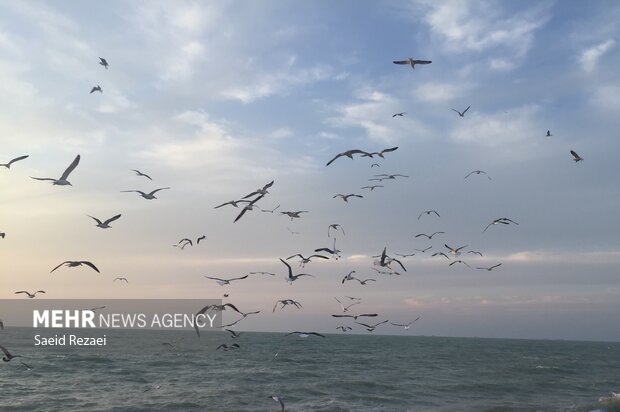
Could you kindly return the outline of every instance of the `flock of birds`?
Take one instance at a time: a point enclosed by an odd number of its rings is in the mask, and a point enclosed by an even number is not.
[[[336,234],[346,235],[344,228],[338,222],[327,226],[327,238],[333,238],[332,246],[315,248],[308,256],[300,252],[280,259],[286,279],[291,285],[303,278],[314,278],[313,274],[296,272],[288,261],[296,258],[301,269],[317,260],[338,260],[343,252],[336,247]],[[351,313],[352,308],[363,304],[362,299],[350,295],[335,299],[343,312],[330,315],[336,319],[353,321],[353,323],[339,325],[336,329],[344,333],[353,330],[353,325],[357,324],[371,334],[380,326],[387,324],[407,330],[422,317],[418,316],[410,322],[390,322],[388,318],[372,324],[367,319],[380,317],[378,313]],[[239,210],[233,222],[237,222],[252,211],[259,210],[264,213],[275,213],[281,205],[264,210],[257,204],[269,195],[269,190],[275,184],[272,180],[246,195],[217,205],[214,209],[229,207]],[[402,261],[419,253],[424,254],[437,246],[431,245],[411,252],[388,255],[386,246],[374,259],[372,269],[379,275],[400,275],[408,270]],[[451,246],[442,241],[443,247],[433,252],[431,257],[446,259],[450,267],[457,264],[472,267],[462,259],[462,255],[483,256],[482,252],[471,249],[466,251],[469,245]],[[232,339],[238,339],[241,334],[230,329],[249,316],[259,314],[260,311],[242,312],[234,303],[210,304],[197,311],[196,315],[212,312],[230,311],[239,315],[238,319],[221,327],[230,334]],[[339,159],[346,157],[352,160],[356,158],[382,159],[398,150],[397,146],[375,151],[352,149],[337,154],[325,164],[329,166]],[[78,154],[58,178],[44,177],[31,177],[39,181],[48,181],[57,186],[71,186],[69,178],[78,166],[82,157]],[[375,174],[367,181],[374,182],[360,188],[369,192],[384,187],[381,183],[410,177],[403,174]],[[206,279],[214,281],[221,286],[229,286],[234,282],[242,281],[256,275],[277,276],[272,272],[257,271],[241,276],[226,278],[204,275]],[[60,263],[49,272],[52,273],[64,266],[70,268],[85,266],[100,274],[96,264],[85,260],[72,260]],[[275,301],[272,312],[290,307],[301,311],[303,304],[289,297]],[[195,238],[185,237],[172,246],[181,250],[198,245],[207,238],[205,234]],[[342,278],[341,284],[353,281],[364,287],[378,279],[356,277],[354,269]],[[122,218],[120,213],[105,220],[89,215],[100,229],[111,229],[111,224]],[[493,220],[482,229],[483,233],[494,226],[519,225],[512,218],[500,217]],[[148,192],[137,190],[121,190],[126,193],[136,193],[146,200],[155,200],[158,192],[172,188],[162,187]],[[392,62],[398,65],[409,65],[414,70],[416,65],[428,65],[432,61],[409,58]],[[312,331],[293,331],[284,336],[296,335],[301,338],[316,337],[325,338],[324,334]],[[352,199],[363,199],[363,195],[355,193],[338,193],[332,197],[347,203]],[[288,217],[291,221],[302,218],[306,210],[279,211],[279,215]],[[413,238],[424,238],[430,241],[437,236],[445,235],[444,231],[435,231],[431,233],[418,233]],[[14,293],[31,299],[46,293],[43,289],[32,292],[21,290]],[[417,218],[442,218],[437,210],[425,210],[420,212]],[[238,350],[242,345],[235,343],[223,343],[215,349],[224,351]],[[1,165],[8,169],[17,162],[24,161],[30,155],[20,155]],[[3,361],[7,362],[22,356],[13,354],[0,344],[3,354]],[[464,179],[482,175],[491,178],[484,170],[474,170],[465,175]],[[477,270],[493,271],[503,264],[499,262],[487,267],[477,266]],[[285,410],[283,397],[272,394],[271,399],[280,404],[281,410]],[[152,180],[151,176],[136,169],[131,169],[137,176]],[[463,119],[471,106],[463,110],[451,109]],[[584,161],[580,155],[571,149],[574,162]],[[107,70],[110,66],[105,58],[100,58],[99,64]],[[103,93],[101,86],[97,84],[89,91]],[[129,283],[127,277],[116,277],[113,281]],[[394,113],[392,118],[403,117],[407,112]],[[200,337],[200,329],[195,325],[196,336]],[[370,168],[380,167],[380,163],[372,163]],[[4,239],[6,234],[0,231],[0,237]],[[163,343],[173,349],[173,344]],[[547,131],[546,136],[551,137],[551,132]],[[0,327],[5,327],[0,319]],[[293,235],[299,233],[289,230]],[[158,386],[146,390],[158,389]],[[29,365],[22,362],[29,370]],[[230,294],[224,293],[226,299]]]

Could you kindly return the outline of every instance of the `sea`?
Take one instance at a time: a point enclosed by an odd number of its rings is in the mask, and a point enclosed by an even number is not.
[[[208,332],[199,337],[191,330],[111,330],[106,333],[106,347],[34,347],[32,328],[5,328],[0,334],[0,344],[20,357],[0,364],[0,411],[228,411],[232,412],[281,411],[281,405],[270,397],[278,394],[283,400],[286,411],[366,412],[437,411],[619,411],[619,405],[598,400],[620,390],[620,343],[571,341],[331,334],[303,338],[282,333],[243,332],[234,340],[228,332]],[[216,349],[220,344],[238,343],[239,349]]]

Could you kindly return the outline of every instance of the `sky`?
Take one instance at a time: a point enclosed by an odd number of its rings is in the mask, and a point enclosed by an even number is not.
[[[222,298],[244,311],[261,310],[261,315],[242,321],[239,330],[333,332],[343,322],[329,316],[342,312],[334,297],[353,296],[363,298],[358,311],[381,314],[375,319],[403,323],[422,317],[409,332],[384,324],[374,333],[393,334],[557,339],[620,340],[620,219],[619,161],[620,49],[618,44],[620,5],[612,1],[382,1],[249,2],[139,1],[0,2],[0,164],[27,153],[31,157],[0,170],[0,248],[0,299],[15,298],[14,291],[45,289],[45,298]],[[282,258],[332,245],[326,227],[339,222],[346,232],[336,236],[342,259],[310,262],[301,272],[314,274],[287,285]],[[258,205],[266,210],[281,205],[274,214],[251,211],[234,224],[238,209],[214,206],[242,197],[274,179],[274,185]],[[433,249],[402,260],[408,272],[390,276],[375,273],[372,259],[386,247],[389,255],[410,253],[429,246]],[[482,258],[466,253],[461,256],[472,268],[429,255],[447,251],[444,244],[482,252]],[[374,152],[398,146],[383,158],[343,158],[324,166],[336,154],[353,148]],[[55,186],[29,177],[59,177],[78,153],[82,160],[69,178],[73,186]],[[371,191],[362,188],[377,173],[409,175]],[[271,271],[278,276],[256,275],[223,287],[203,276],[240,277],[252,271]],[[51,269],[64,260],[91,260],[102,274],[82,268]],[[150,190],[170,186],[151,201],[121,190]],[[271,312],[275,301],[290,297],[304,306]],[[111,229],[98,229],[89,215],[104,219],[122,213]],[[183,238],[204,236],[207,240],[183,250],[171,246]],[[433,61],[414,69],[391,62],[411,57]],[[369,285],[340,281],[352,269],[361,278],[376,278]],[[510,217],[519,225],[484,227],[498,217]],[[346,203],[332,197],[340,192],[362,194]],[[428,242],[413,235],[436,231],[445,231]],[[309,211],[293,221],[278,211]],[[569,150],[576,150],[585,160],[575,164]],[[153,181],[134,175],[132,168],[151,175]],[[440,216],[417,216],[428,209],[437,210]],[[452,109],[471,107],[462,119]],[[109,70],[98,64],[101,56],[109,61]],[[116,276],[128,277],[129,283],[112,282]],[[464,176],[480,168],[486,175]],[[501,262],[494,271],[477,270]],[[88,93],[97,84],[104,93]],[[295,274],[302,269],[291,259]]]

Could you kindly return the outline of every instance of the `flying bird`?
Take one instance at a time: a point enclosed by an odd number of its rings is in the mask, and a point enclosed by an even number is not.
[[[4,346],[0,345],[0,349],[4,354],[5,356],[1,359],[5,362],[8,362],[12,360],[14,358],[21,357],[21,355],[12,355]]]
[[[371,168],[374,167],[380,167],[380,164],[376,163],[372,163],[374,164],[371,164]]]
[[[225,351],[237,349],[241,348],[240,347],[238,344],[234,343],[232,345],[222,344],[217,347],[216,350],[222,349]]]
[[[91,268],[97,272],[98,273],[100,273],[99,269],[92,263],[88,261],[65,261],[53,268],[50,273],[54,272],[57,269],[64,265],[68,267],[75,267],[83,265],[85,265]]]
[[[228,202],[226,202],[215,207],[214,208],[216,209],[222,207],[226,205],[231,205],[236,208],[238,208],[238,203],[250,203],[250,201],[248,200],[232,200]]]
[[[405,112],[398,112],[400,113],[396,113],[392,115],[393,118],[399,116],[397,117],[401,117],[405,115],[407,113]]]
[[[467,252],[469,255],[469,253],[476,254],[482,257],[484,255],[480,252],[478,251],[474,251],[472,250]]]
[[[351,275],[354,273],[356,273],[356,271],[355,270],[352,270],[343,278],[341,283],[343,284],[347,281],[348,281],[352,280],[357,279]]]
[[[370,191],[372,191],[376,188],[381,187],[385,187],[382,185],[369,185],[371,186],[365,186],[360,188],[363,189],[370,189]]]
[[[418,64],[430,64],[433,62],[429,60],[417,60],[410,57],[405,60],[393,61],[394,64],[403,65],[410,65],[412,69],[415,69],[415,65]]]
[[[350,157],[348,158],[353,159],[353,154],[358,154],[363,155],[368,157],[372,157],[372,154],[369,153],[358,149],[353,149],[338,154],[328,162],[327,162],[326,166],[328,166],[333,162],[340,157],[345,156]]]
[[[79,153],[76,157],[68,167],[63,173],[60,178],[56,179],[50,178],[43,178],[31,177],[32,179],[44,181],[52,181],[54,185],[72,185],[67,179],[71,172],[76,168],[80,161],[80,157]]]
[[[354,194],[348,194],[346,195],[342,194],[338,194],[332,197],[334,198],[341,197],[344,202],[348,203],[348,199],[351,197],[363,198],[363,196],[362,195]]]
[[[206,239],[206,235],[201,235],[203,236],[198,237],[196,241],[197,246],[202,240]]]
[[[238,221],[246,212],[254,209],[255,203],[264,197],[264,195],[261,195],[251,201],[247,204],[244,207],[238,215],[233,222],[234,223]]]
[[[421,237],[425,237],[429,239],[430,241],[435,235],[440,234],[445,234],[445,232],[441,231],[437,231],[439,232],[435,232],[430,235],[429,235],[422,233],[418,234],[414,236],[416,238]]]
[[[310,263],[311,259],[315,257],[317,258],[326,259],[330,259],[327,257],[322,255],[314,254],[306,258],[301,254],[297,254],[290,256],[285,260],[289,260],[294,257],[299,257],[300,259],[300,266],[304,268],[305,264]]]
[[[284,299],[282,300],[278,300],[275,304],[272,313],[276,311],[277,305],[280,303],[282,306],[279,308],[282,309],[288,305],[292,305],[298,308],[299,309],[303,308],[302,307],[301,303],[298,302],[291,299]]]
[[[355,320],[360,317],[376,317],[379,315],[375,313],[372,314],[367,314],[349,315],[331,315],[332,317],[343,318],[352,318]]]
[[[238,338],[241,334],[240,332],[236,332],[232,330],[228,329],[223,329],[226,331],[230,333],[231,333],[231,338],[234,339]]]
[[[261,188],[260,188],[249,194],[243,197],[242,199],[246,199],[253,196],[258,194],[262,196],[261,197],[269,193],[268,190],[274,183],[274,179],[272,181],[266,184]]]
[[[452,110],[459,114],[460,117],[464,117],[465,113],[468,111],[471,106],[468,106],[465,110],[461,112],[455,109],[451,108],[451,110]]]
[[[334,298],[340,305],[343,311],[343,312],[347,312],[349,308],[353,306],[361,303],[361,301],[356,301],[346,306],[337,298],[335,296]],[[362,315],[357,315],[360,316]]]
[[[331,254],[336,260],[340,258],[340,253],[341,251],[336,248],[336,238],[334,238],[333,247],[331,249],[327,247],[319,248],[314,250],[314,252],[325,252]]]
[[[475,170],[467,174],[464,178],[465,179],[466,179],[473,174],[479,175],[482,174],[486,175],[489,180],[492,180],[488,174],[487,173],[487,172],[480,170]]]
[[[388,320],[384,320],[384,321],[378,323],[374,325],[369,325],[355,321],[355,323],[356,323],[365,327],[368,332],[372,332],[380,325],[388,322]]]
[[[200,338],[200,334],[198,324],[196,320],[199,316],[204,314],[208,311],[212,311],[221,312],[229,308],[243,315],[246,316],[245,314],[236,308],[236,306],[230,303],[226,303],[221,305],[217,304],[210,304],[204,307],[197,312],[194,319],[194,327],[198,337]],[[225,326],[231,326],[235,323],[231,324]],[[235,322],[236,323],[239,321]]]
[[[443,252],[437,252],[431,255],[433,257],[438,256],[442,256],[449,260],[451,259]]]
[[[546,134],[546,137],[551,137],[552,135],[549,129]]]
[[[93,86],[89,94],[91,94],[95,92],[96,91],[101,92],[99,93],[103,93],[102,89],[100,85],[96,85],[98,86]]]
[[[223,279],[214,277],[204,276],[205,278],[209,279],[214,280],[221,286],[226,285],[230,285],[230,281],[231,282],[235,280],[240,280],[245,279],[250,275],[246,275],[244,276],[235,278],[227,279]]]
[[[120,192],[134,192],[138,193],[144,198],[148,200],[158,199],[157,198],[157,197],[153,195],[159,191],[163,190],[172,189],[169,187],[163,187],[165,188],[160,188],[156,189],[149,193],[145,193],[139,190],[125,190]]]
[[[139,170],[134,169],[130,169],[135,172],[137,176],[142,176],[148,178],[150,180],[152,180],[152,178],[148,175],[139,171]]]
[[[335,230],[340,229],[342,232],[344,236],[345,234],[344,230],[341,225],[336,223],[337,224],[330,224],[328,227],[328,237],[332,237],[330,235],[330,230],[333,229]]]
[[[280,206],[279,203],[277,206],[272,209],[261,209],[260,208],[261,212],[270,213],[274,213],[276,209],[277,210]]]
[[[432,248],[432,246],[430,246],[424,249],[416,249],[414,248],[415,251],[418,251],[424,253]]]
[[[113,222],[121,217],[121,213],[108,219],[103,222],[95,217],[94,217],[90,215],[86,215],[94,219],[97,223],[97,227],[104,229],[111,228],[111,226],[109,226],[109,223]]]
[[[46,292],[42,290],[38,290],[37,292],[31,293],[27,291],[18,291],[14,293],[16,294],[20,294],[24,293],[28,295],[28,298],[35,298],[36,294],[39,293],[46,293]]]
[[[391,147],[393,148],[388,148],[384,149],[379,152],[373,152],[369,154],[362,155],[362,157],[371,157],[375,155],[377,155],[382,158],[384,158],[383,154],[384,155],[386,153],[392,152],[398,149],[398,147]]]
[[[307,332],[295,331],[284,335],[287,336],[295,334],[299,336],[301,338],[306,338],[310,336],[315,336],[322,337],[324,338],[325,336],[319,333],[315,332]]]
[[[352,328],[348,326],[339,326],[335,329],[339,329],[343,332],[347,332],[348,330],[352,330]]]
[[[280,402],[279,403],[281,407],[281,412],[285,412],[285,407],[282,396],[277,395],[270,395],[272,396],[268,397],[276,402]]]
[[[453,264],[459,263],[463,264],[470,268],[472,268],[464,261],[460,260],[456,260],[452,262],[448,265],[450,266],[455,265]]]
[[[451,254],[454,256],[459,256],[460,254],[460,250],[461,250],[469,245],[462,246],[458,248],[453,248],[449,246],[446,244],[444,244],[445,247],[449,249]]]
[[[302,276],[307,276],[314,277],[313,275],[309,274],[302,273],[295,275],[292,274],[292,269],[290,265],[287,262],[280,258],[280,261],[287,266],[288,272],[288,276],[286,280],[291,284],[296,280]]]
[[[575,162],[583,161],[584,159],[573,150],[570,150],[570,152],[572,155]]]
[[[4,164],[0,164],[0,167],[4,166],[5,168],[10,169],[10,166],[15,162],[25,159],[29,157],[29,155],[24,155],[15,158]]]
[[[490,267],[477,267],[477,269],[491,271],[495,268],[501,266],[502,264],[503,263],[499,263]]]
[[[518,225],[518,223],[508,218],[499,218],[492,221],[492,222],[487,225],[483,231],[483,233],[491,226],[498,225],[496,224],[501,224],[508,225],[512,223]]]
[[[281,215],[286,215],[290,217],[291,221],[295,218],[301,218],[300,214],[303,213],[308,213],[308,211],[289,211],[285,212],[280,212]]]
[[[430,215],[432,213],[433,213],[438,217],[440,217],[439,213],[437,211],[433,210],[425,210],[427,211],[423,211],[419,214],[418,219],[419,221],[423,214]]]
[[[99,57],[100,61],[99,64],[101,65],[107,70],[109,65],[106,59],[104,58]]]
[[[396,326],[402,327],[406,330],[409,330],[411,325],[415,322],[419,320],[421,317],[422,316],[418,316],[416,319],[406,324],[398,324],[390,322],[391,325]]]
[[[376,279],[373,279],[371,278],[363,280],[353,277],[353,279],[357,280],[361,285],[365,285],[368,283],[366,282],[372,281],[376,281]]]
[[[114,282],[118,281],[116,280],[127,282],[125,283],[129,283],[126,277],[117,277],[112,281]]]

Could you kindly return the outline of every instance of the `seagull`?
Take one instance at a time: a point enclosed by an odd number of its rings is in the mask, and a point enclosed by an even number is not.
[[[584,159],[573,150],[570,150],[570,152],[572,155],[575,162],[583,161]]]
[[[379,167],[381,166],[377,163],[373,163],[372,165],[371,163],[371,168],[374,167]]]
[[[393,118],[399,116],[397,117],[402,117],[407,113],[405,112],[399,112],[401,113],[396,113],[392,115]]]
[[[149,180],[153,180],[152,179],[149,175],[143,173],[138,170],[134,169],[130,169],[135,172],[137,176],[142,176],[148,178]]]
[[[484,268],[486,267],[477,267],[477,269],[491,271],[495,268],[501,266],[502,264],[503,263],[499,263],[490,267]]]
[[[421,318],[421,316],[419,316],[414,320],[412,321],[407,324],[398,324],[390,322],[391,325],[395,326],[404,327],[405,330],[409,330],[411,325],[415,322]]]
[[[416,60],[410,57],[405,60],[395,61],[393,61],[394,64],[403,65],[410,65],[414,70],[416,64],[430,64],[433,62],[429,60]]]
[[[125,281],[127,284],[128,282],[127,278],[123,277],[117,277],[112,281],[114,282],[118,280],[121,281]]]
[[[469,106],[462,112],[461,112],[455,109],[451,108],[451,110],[452,110],[459,114],[460,117],[464,117],[465,113],[468,111],[471,106]]]
[[[232,201],[226,202],[215,207],[214,208],[216,209],[230,204],[231,205],[234,207],[238,208],[238,203],[250,203],[250,201],[248,200],[230,200]]]
[[[360,154],[368,157],[372,157],[372,154],[369,153],[358,149],[353,149],[338,154],[325,165],[328,166],[333,162],[340,157],[345,156],[350,157],[348,158],[353,159],[353,155],[356,154]]]
[[[223,279],[214,277],[204,276],[205,278],[209,279],[214,280],[221,286],[226,285],[230,285],[230,282],[236,280],[240,280],[245,279],[250,275],[246,275],[244,276],[235,278],[227,279]]]
[[[211,304],[204,307],[197,312],[194,319],[195,319],[200,315],[202,315],[208,311],[212,311],[221,312],[229,308],[243,315],[243,312],[239,311],[232,303],[226,303],[221,305],[215,304]],[[197,322],[194,320],[194,327],[198,337],[200,338],[200,334]],[[230,324],[226,326],[231,326]]]
[[[384,321],[378,323],[374,325],[369,325],[355,321],[355,323],[356,323],[365,327],[368,332],[373,332],[378,326],[387,322],[388,322],[388,320],[384,320]]]
[[[445,247],[449,249],[451,254],[454,256],[459,256],[460,254],[460,250],[468,246],[468,245],[463,246],[458,248],[453,248],[449,246],[446,244],[444,244]]]
[[[518,223],[508,218],[499,218],[492,221],[492,222],[487,225],[483,231],[483,234],[490,226],[494,225],[501,224],[507,225],[511,223],[518,225]]]
[[[8,163],[4,164],[0,164],[0,167],[4,166],[5,168],[10,169],[11,164],[18,161],[25,159],[29,157],[29,155],[22,155],[24,156],[20,156],[11,160]]]
[[[275,209],[276,210],[280,207],[279,203],[275,208],[271,209],[261,209],[260,208],[261,212],[270,213],[274,213]]]
[[[46,292],[42,290],[39,290],[33,293],[29,293],[28,291],[19,291],[15,292],[15,294],[19,294],[24,293],[28,295],[28,298],[35,298],[36,294],[39,293],[46,293]]]
[[[158,199],[153,195],[158,192],[162,190],[171,189],[170,187],[165,187],[163,188],[159,188],[149,193],[145,193],[139,190],[125,190],[120,192],[134,192],[138,193],[144,198],[148,200]]]
[[[291,299],[284,299],[282,300],[278,300],[275,304],[272,313],[276,310],[278,303],[282,304],[283,305],[279,308],[282,309],[288,305],[292,305],[298,308],[299,309],[303,308],[302,307],[301,303],[298,302]]]
[[[438,256],[442,256],[449,260],[451,259],[443,252],[437,252],[433,254],[432,253],[432,257]]]
[[[394,258],[389,257],[386,253],[386,248],[385,246],[380,256],[380,260],[375,263],[382,267],[388,267],[390,270],[391,268],[389,265],[393,262],[394,262],[398,263],[405,272],[407,271],[403,264],[398,260]]]
[[[313,252],[325,252],[331,254],[336,260],[340,258],[340,253],[341,251],[336,248],[336,238],[334,238],[333,247],[332,249],[326,247],[313,250],[315,251]]]
[[[398,149],[398,147],[393,147],[391,148],[386,148],[379,152],[373,152],[369,154],[362,155],[362,157],[371,157],[375,155],[377,155],[382,158],[384,158],[383,154],[386,153],[392,152]]]
[[[347,312],[350,307],[361,303],[361,301],[357,301],[348,305],[349,306],[344,306],[343,304],[338,298],[334,297],[335,300],[340,304],[343,311],[343,312]],[[360,314],[359,316],[361,316]]]
[[[308,213],[308,211],[289,211],[285,212],[280,212],[281,215],[286,215],[290,217],[291,221],[295,218],[301,218],[300,214],[303,213]]]
[[[429,235],[422,233],[418,234],[414,236],[415,238],[422,237],[422,236],[428,238],[430,241],[435,235],[440,234],[445,234],[445,232],[439,231],[437,232],[435,232],[430,235]]]
[[[371,278],[363,280],[362,280],[354,277],[352,278],[356,280],[362,285],[366,285],[367,282],[372,281],[376,281],[376,279],[373,279]]]
[[[94,219],[97,223],[97,227],[104,229],[111,228],[111,226],[109,226],[109,223],[113,222],[121,217],[121,213],[108,219],[103,222],[100,220],[90,215],[86,215]]]
[[[474,251],[472,250],[467,252],[469,255],[469,253],[476,254],[482,257],[484,255],[480,252],[478,251]]]
[[[253,196],[258,194],[262,196],[261,197],[269,193],[268,190],[274,183],[273,179],[272,181],[266,184],[261,188],[260,188],[253,192],[243,197],[242,199],[246,199]]]
[[[438,217],[440,217],[439,213],[437,211],[433,210],[426,210],[428,211],[423,211],[419,214],[418,219],[419,221],[423,214],[430,215],[432,213],[433,213]]]
[[[105,58],[103,58],[99,57],[100,61],[99,64],[101,65],[107,70],[109,65]]]
[[[339,329],[343,332],[345,332],[349,330],[352,330],[352,328],[348,326],[339,326],[335,329]]]
[[[347,281],[349,281],[355,279],[357,279],[351,275],[357,271],[353,270],[350,272],[343,278],[341,283],[343,284]]]
[[[293,275],[291,267],[287,262],[280,258],[280,261],[287,266],[288,270],[288,276],[286,280],[291,284],[300,277],[303,276],[309,276],[314,277],[313,275],[309,274],[302,273],[297,275]]]
[[[330,237],[330,230],[332,229],[336,230],[339,228],[342,232],[344,236],[345,234],[344,230],[341,225],[336,223],[337,224],[330,224],[328,227],[328,237]]]
[[[229,346],[226,344],[222,344],[217,347],[216,350],[222,349],[225,351],[236,349],[239,349],[240,347],[238,344],[234,343],[233,344]]]
[[[385,187],[382,185],[372,185],[370,186],[365,186],[360,188],[363,189],[370,189],[370,191],[372,191],[376,188],[381,187]]]
[[[352,318],[356,321],[358,317],[376,317],[379,315],[377,314],[368,314],[350,315],[332,315],[334,314],[330,315],[333,317],[342,318],[346,317],[348,318]]]
[[[97,272],[100,273],[100,272],[96,266],[92,263],[88,261],[66,261],[53,268],[50,273],[54,272],[55,270],[64,265],[68,266],[69,267],[75,267],[79,266],[84,265],[88,266]]]
[[[396,254],[396,255],[404,258],[409,257],[415,256],[415,253],[405,254],[394,253]]]
[[[314,254],[306,258],[301,254],[296,254],[287,258],[286,260],[288,260],[292,258],[297,256],[301,259],[300,264],[301,268],[305,266],[305,264],[310,263],[311,259],[314,257],[324,259],[329,259],[328,257],[321,255]]]
[[[398,177],[403,177],[407,178],[410,176],[399,174],[382,174],[378,175],[373,175],[376,177],[372,179],[367,179],[370,181],[376,181],[391,180],[395,180],[397,176]]]
[[[488,176],[487,172],[480,170],[475,170],[467,174],[464,178],[465,179],[467,179],[470,175],[474,174],[478,175],[482,174],[486,175],[489,180],[493,180]]]
[[[432,248],[432,246],[430,246],[424,249],[415,249],[414,247],[414,250],[424,253]]]
[[[281,407],[281,412],[285,412],[285,407],[282,396],[276,395],[272,395],[271,394],[270,399],[272,399],[276,402],[279,402]]]
[[[363,196],[362,195],[352,194],[348,194],[346,195],[342,194],[338,194],[332,197],[334,198],[341,197],[344,202],[348,203],[348,198],[352,197],[363,198]]]
[[[240,332],[236,332],[232,330],[228,329],[223,329],[226,331],[230,333],[231,333],[231,338],[234,339],[238,338],[241,334]]]
[[[315,332],[307,332],[295,331],[284,335],[287,336],[295,334],[296,334],[301,338],[306,338],[312,335],[322,337],[324,338],[325,336],[319,333]]]
[[[12,355],[4,346],[0,345],[0,349],[4,354],[5,356],[1,359],[5,362],[8,362],[17,357],[21,357],[21,355]]]
[[[549,129],[546,134],[546,137],[551,137],[552,135]]]
[[[245,206],[244,207],[238,215],[233,222],[234,223],[238,221],[247,211],[253,210],[256,202],[264,197],[264,195],[261,195],[251,201]]]
[[[200,242],[201,241],[205,239],[206,239],[206,235],[201,235],[203,236],[198,237],[196,241],[197,246]]]
[[[262,274],[274,276],[277,274],[269,272],[262,271],[258,271],[256,272],[250,272],[250,274]]]
[[[182,242],[186,242],[181,246],[182,250],[188,244],[193,247],[193,243],[191,239],[187,238],[182,238],[178,243],[179,246]]]
[[[448,265],[451,266],[457,263],[461,263],[465,265],[470,268],[472,268],[464,261],[460,260],[456,260],[452,262]]]
[[[99,85],[92,87],[92,88],[90,92],[90,94],[94,93],[95,91],[99,91],[97,92],[103,93],[102,89],[100,85]]]
[[[76,168],[80,161],[80,157],[79,153],[73,161],[63,173],[61,177],[57,179],[49,178],[43,178],[31,177],[32,179],[39,180],[52,181],[54,185],[72,185],[67,179],[71,172]]]

